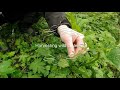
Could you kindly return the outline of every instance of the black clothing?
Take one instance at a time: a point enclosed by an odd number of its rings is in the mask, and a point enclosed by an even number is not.
[[[9,23],[13,23],[19,20],[19,27],[24,30],[28,29],[31,25],[37,22],[40,18],[42,16],[45,18],[48,24],[50,29],[54,32],[55,35],[58,35],[57,30],[58,26],[62,25],[66,25],[71,28],[71,27],[70,23],[66,17],[64,12],[2,12],[2,14],[0,14],[0,25],[7,22]]]

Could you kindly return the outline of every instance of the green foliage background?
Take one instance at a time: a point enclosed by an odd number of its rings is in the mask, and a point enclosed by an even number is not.
[[[72,25],[72,28],[77,31],[84,34],[85,36],[85,41],[90,49],[86,54],[77,56],[76,58],[72,59],[69,58],[67,54],[67,49],[63,47],[55,48],[56,47],[51,48],[47,48],[39,47],[40,44],[56,44],[58,45],[63,44],[60,39],[59,37],[54,36],[52,32],[50,31],[46,22],[44,18],[41,18],[38,23],[33,25],[34,30],[36,31],[36,35],[34,35],[26,33],[21,33],[18,29],[17,24],[11,25],[11,24],[0,26],[0,78],[44,78],[42,77],[49,78],[119,78],[120,76],[120,32],[119,17],[120,17],[118,12],[67,12],[66,15]]]

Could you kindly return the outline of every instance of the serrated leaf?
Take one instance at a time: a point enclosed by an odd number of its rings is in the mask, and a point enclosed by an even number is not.
[[[7,60],[9,61],[4,61],[1,63],[0,64],[0,74],[10,74],[14,72],[15,71],[14,68],[11,67],[11,60]]]
[[[45,67],[45,63],[40,61],[41,60],[34,60],[36,61],[32,62],[29,68],[31,71],[32,69],[34,73],[44,73],[45,69],[44,71]]]
[[[53,58],[45,58],[44,61],[45,61],[49,64],[51,64],[56,60]]]
[[[49,78],[54,78],[55,76],[55,72],[54,74],[53,72],[49,74],[48,77]]]
[[[31,59],[29,55],[25,54],[21,54],[23,55],[20,55],[19,61],[23,63],[24,65],[26,63]]]
[[[68,67],[69,65],[68,61],[64,59],[60,59],[59,63],[58,61],[58,66],[64,68]]]
[[[36,50],[35,50],[37,54],[37,55],[42,56],[46,56],[50,55],[51,51],[50,53],[49,49],[46,44],[42,44],[42,46],[41,46]],[[46,48],[45,49],[45,47],[46,47]]]

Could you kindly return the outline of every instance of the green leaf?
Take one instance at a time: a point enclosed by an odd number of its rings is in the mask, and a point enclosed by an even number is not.
[[[91,70],[89,70],[84,67],[79,67],[79,74],[81,74],[83,78],[90,78],[92,74]]]
[[[66,78],[66,75],[64,74],[60,74],[58,75],[57,75],[53,78]]]
[[[0,64],[0,75],[5,74],[11,74],[16,71],[14,69],[11,65],[11,60],[7,60],[9,61],[4,61],[1,63]]]
[[[107,56],[108,59],[120,70],[120,48],[118,47],[113,49],[112,49]]]
[[[26,33],[21,33],[20,34],[18,25],[9,24],[9,25],[0,26],[0,78],[9,78],[7,77],[16,78],[41,78],[39,77],[47,78],[45,77],[52,78],[92,78],[90,77],[96,78],[105,77],[109,78],[113,77],[120,77],[120,60],[119,53],[120,48],[116,49],[115,51],[116,48],[120,41],[119,35],[120,29],[120,12],[119,14],[115,12],[66,12],[68,20],[69,20],[72,26],[72,29],[84,34],[85,38],[84,39],[90,49],[85,55],[79,55],[77,58],[73,59],[68,58],[67,48],[63,47],[57,47],[57,45],[59,45],[63,44],[63,43],[59,37],[54,36],[54,34],[50,30],[46,21],[44,17],[40,19],[36,25],[36,23],[32,26],[35,31],[35,35],[33,35]],[[49,44],[54,44],[54,48],[48,47],[40,47],[40,45],[46,45]]]
[[[49,75],[49,71],[45,70],[44,70],[43,74],[45,78],[46,77]]]
[[[113,75],[113,72],[109,72],[107,75],[109,76],[107,77],[111,77],[109,78],[113,77],[114,73]]]
[[[50,66],[46,66],[46,70],[50,70]]]
[[[31,70],[33,70],[33,73],[44,73],[45,69],[45,63],[44,62],[40,62],[42,61],[38,59],[38,61],[36,58],[36,60],[32,62],[29,68]]]
[[[20,57],[19,61],[25,64],[27,62],[29,55],[25,54],[21,54],[23,55],[20,55]]]
[[[51,64],[56,60],[52,57],[50,58],[44,58],[44,62],[45,61],[49,64]]]
[[[45,44],[41,44],[43,45],[36,50],[35,51],[38,56],[46,56],[50,55],[51,52],[50,51],[48,47],[45,47],[48,45]]]
[[[54,78],[55,76],[55,72],[54,74],[53,72],[49,74],[48,77],[49,78]]]
[[[69,65],[68,61],[65,59],[60,59],[58,63],[58,66],[64,68],[68,67]]]
[[[102,70],[97,70],[96,73],[96,78],[103,78],[104,76],[103,77],[104,73]]]
[[[8,57],[11,57],[15,55],[15,51],[12,51],[7,53]]]
[[[71,24],[73,29],[74,29],[79,32],[81,31],[80,27],[77,23],[77,21],[74,15],[75,14],[71,12],[67,12],[69,13],[66,13],[67,17]]]
[[[40,78],[41,75],[39,74],[33,74],[32,72],[28,72],[28,78]]]
[[[15,70],[17,71],[13,72],[11,76],[13,77],[11,78],[21,78],[22,76],[22,72],[19,70]]]

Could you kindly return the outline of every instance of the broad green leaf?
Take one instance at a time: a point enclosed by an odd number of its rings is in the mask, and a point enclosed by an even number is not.
[[[11,60],[7,60],[9,61],[4,61],[1,63],[0,64],[0,75],[3,74],[10,74],[14,72],[15,71],[13,67],[11,65]]]
[[[112,49],[107,56],[108,60],[110,60],[120,71],[120,48],[118,47],[113,49]]]

